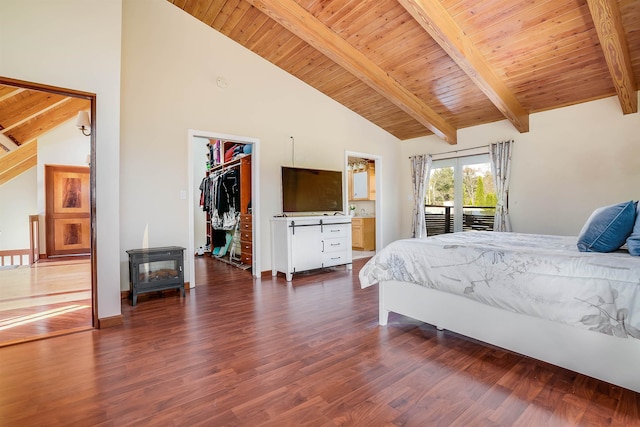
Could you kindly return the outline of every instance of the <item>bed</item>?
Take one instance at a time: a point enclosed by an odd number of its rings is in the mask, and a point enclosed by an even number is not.
[[[640,393],[640,259],[623,250],[605,254],[578,251],[575,237],[534,235],[517,233],[465,232],[435,236],[424,239],[406,239],[391,243],[368,261],[359,273],[361,287],[379,284],[379,324],[387,325],[390,311],[494,345],[633,390]]]

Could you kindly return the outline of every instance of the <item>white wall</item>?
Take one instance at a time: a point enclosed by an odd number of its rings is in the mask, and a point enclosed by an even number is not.
[[[121,26],[122,0],[1,0],[0,5],[0,75],[7,77],[93,93],[97,94],[96,143],[96,164],[98,295],[99,299],[98,316],[104,318],[120,314],[120,280],[119,269],[120,249],[118,233],[120,226],[118,183],[119,169]]]
[[[37,180],[36,167],[34,167],[0,186],[0,250],[15,249],[27,249],[30,247],[29,224],[29,215],[33,215],[37,213]]]
[[[295,166],[344,170],[344,150],[383,155],[387,206],[384,210],[386,243],[399,236],[399,219],[395,165],[399,142],[396,138],[222,35],[166,1],[158,0],[124,1],[123,13],[121,191],[122,221],[120,235],[123,249],[141,247],[147,235],[149,246],[178,245],[188,247],[188,202],[179,198],[180,191],[188,188],[187,129],[259,138],[260,142],[261,228],[261,271],[270,270],[270,217],[280,212],[280,165],[291,165],[292,149],[291,135],[295,140]],[[127,286],[127,259],[121,254],[121,280],[123,287]],[[222,89],[215,84],[218,76],[226,78],[229,87]]]
[[[402,142],[402,161],[408,163],[408,156],[415,154],[443,152],[488,144],[502,139],[514,139],[515,143],[512,159],[510,198],[510,215],[514,231],[519,232],[564,235],[577,235],[591,212],[599,206],[640,198],[640,113],[623,115],[616,96],[577,105],[530,115],[530,132],[521,134],[506,121],[463,129],[458,132],[458,146],[450,146],[433,136]],[[407,197],[411,188],[404,186],[403,209],[407,210],[412,206]],[[403,232],[408,235],[411,228],[411,219],[403,216]],[[401,169],[404,183],[409,179],[409,167]]]

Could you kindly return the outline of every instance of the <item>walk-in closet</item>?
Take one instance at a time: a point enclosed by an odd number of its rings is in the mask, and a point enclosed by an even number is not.
[[[200,208],[204,211],[206,220],[204,245],[196,248],[196,256],[208,256],[246,270],[252,268],[253,231],[252,208],[252,144],[211,138],[207,144],[206,157],[202,161],[206,163],[206,172],[200,184]]]

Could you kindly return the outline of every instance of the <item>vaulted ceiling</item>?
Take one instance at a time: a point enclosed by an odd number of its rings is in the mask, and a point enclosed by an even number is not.
[[[0,133],[5,137],[0,142],[0,150],[9,151],[7,145],[14,144],[18,147],[33,140],[63,123],[76,117],[79,110],[89,110],[90,102],[84,99],[6,84],[0,83]]]
[[[67,121],[75,119],[79,111],[91,109],[91,101],[82,97],[70,96],[50,87],[0,77],[0,185],[10,180],[36,165],[37,161],[37,139],[42,135],[52,130]]]
[[[167,0],[191,15],[332,98],[402,140],[433,134],[452,144],[457,143],[457,129],[508,119],[519,132],[529,131],[529,114],[611,96],[618,96],[621,114],[637,113],[637,84],[640,80],[640,0],[278,0]]]

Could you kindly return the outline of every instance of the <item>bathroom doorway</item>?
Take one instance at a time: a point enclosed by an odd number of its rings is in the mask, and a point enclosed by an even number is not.
[[[352,219],[352,259],[367,258],[373,256],[380,246],[381,234],[380,228],[382,211],[381,206],[381,190],[380,177],[382,172],[381,163],[379,156],[364,153],[346,152],[345,157],[345,166],[347,205],[347,210]]]

